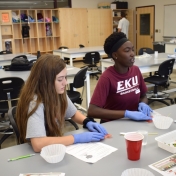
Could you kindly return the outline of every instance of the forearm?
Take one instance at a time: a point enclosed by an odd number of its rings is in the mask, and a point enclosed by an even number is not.
[[[125,111],[123,110],[110,110],[101,108],[92,104],[90,104],[88,111],[88,116],[90,117],[102,119],[119,119],[124,117]]]
[[[78,111],[77,110],[75,114],[72,118],[72,120],[79,124],[83,124],[84,119],[86,118],[83,114]]]
[[[34,151],[36,152],[40,152],[42,148],[48,145],[55,144],[62,144],[67,146],[70,145],[74,143],[74,137],[71,135],[67,136],[59,137],[43,137],[35,138],[31,138],[31,143]]]

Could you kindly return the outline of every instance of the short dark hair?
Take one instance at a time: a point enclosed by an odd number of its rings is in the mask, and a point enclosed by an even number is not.
[[[126,13],[122,11],[121,12],[121,17],[126,17]]]
[[[108,38],[106,38],[104,45],[104,49],[105,53],[109,55],[112,48],[120,39],[125,38],[126,38],[126,35],[122,32],[116,32],[112,33]]]

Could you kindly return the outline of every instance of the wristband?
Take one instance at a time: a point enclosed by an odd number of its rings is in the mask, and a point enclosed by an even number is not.
[[[88,117],[84,119],[83,124],[83,128],[88,128],[86,126],[88,122],[92,121],[93,122],[97,122],[92,118]]]

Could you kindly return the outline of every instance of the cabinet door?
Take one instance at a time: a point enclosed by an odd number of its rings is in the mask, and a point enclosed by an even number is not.
[[[88,46],[88,26],[87,13],[87,9],[72,9],[72,18],[74,25],[73,27],[74,31],[74,39],[73,37],[74,42],[74,46],[73,46],[74,48],[78,48],[80,44],[85,45],[83,46]]]
[[[88,30],[89,42],[89,46],[100,46],[100,13],[99,11],[101,10],[97,9],[88,9]]]
[[[72,39],[74,39],[74,27],[75,23],[74,25],[73,14],[72,16],[73,9],[67,8],[61,8],[63,9],[59,9],[59,15],[60,31],[60,42],[61,46],[65,46],[71,48],[75,47],[74,46],[74,42],[76,42]]]
[[[113,29],[112,26],[113,26],[112,23],[113,25],[112,20],[112,11],[109,9],[102,9],[98,10],[100,11],[100,44],[99,44],[100,46],[104,45],[104,42],[107,37],[111,34],[112,34]]]

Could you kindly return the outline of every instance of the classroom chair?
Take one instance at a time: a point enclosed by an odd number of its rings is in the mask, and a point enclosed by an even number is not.
[[[2,144],[8,137],[9,137],[14,133],[16,137],[17,145],[21,144],[20,140],[20,136],[19,132],[15,119],[16,110],[16,106],[15,106],[11,108],[10,108],[8,112],[8,117],[10,121],[11,126],[8,128],[0,140],[0,149]]]
[[[154,50],[150,48],[146,47],[142,47],[144,48],[140,48],[138,52],[138,55],[143,55],[144,52],[148,54],[154,54]],[[150,71],[149,76],[152,76],[152,72],[151,73]],[[156,71],[155,73],[157,73]]]
[[[6,77],[4,78],[0,78],[0,113],[4,114],[3,115],[8,112],[9,108],[16,105],[19,95],[21,89],[24,83],[24,80],[18,77]]]
[[[67,94],[70,99],[73,103],[80,104],[81,106],[83,99],[82,99],[84,92],[84,82],[86,78],[86,73],[88,69],[88,67],[85,67],[82,69],[75,75],[73,83],[70,84],[70,90],[67,90]],[[76,123],[70,119],[67,120],[70,122],[77,130],[78,128],[78,127]],[[74,90],[74,88],[79,89],[77,88],[82,88],[82,93],[79,92]]]
[[[14,133],[16,137],[17,145],[21,144],[20,140],[20,136],[19,132],[15,119],[16,110],[16,106],[13,107],[8,110],[8,117],[10,121],[11,127],[9,127],[6,131],[6,132],[2,137],[0,140],[0,149],[2,144],[9,136],[10,136]]]
[[[24,83],[23,79],[16,77],[7,77],[5,78],[0,78],[0,111],[2,119],[5,117],[5,113],[7,113],[9,109],[13,106],[16,106],[18,99],[20,91]],[[0,141],[3,141],[12,134],[13,134],[13,130],[10,127],[11,124],[9,122],[9,125],[5,124],[2,120],[1,122],[1,126],[4,127],[0,129],[0,134],[2,134],[6,136],[2,138],[1,139]],[[5,119],[4,121],[6,121]]]
[[[0,55],[11,54],[12,54],[12,52],[5,50],[1,51],[0,50]]]
[[[155,101],[158,101],[165,104],[165,105],[169,106],[170,104],[164,100],[170,100],[171,104],[174,104],[174,100],[171,98],[169,98],[169,94],[164,92],[164,91],[159,93],[158,90],[158,86],[161,86],[165,88],[166,89],[168,87],[169,81],[170,76],[173,70],[173,66],[174,66],[175,59],[170,59],[161,63],[158,70],[158,75],[149,76],[143,80],[148,83],[154,84],[154,86],[153,95],[152,95],[148,97],[149,103],[147,104],[149,104]]]
[[[144,47],[142,48],[140,48],[138,52],[138,55],[143,55],[144,52],[148,54],[154,54],[154,50],[150,48]]]
[[[80,48],[84,48],[85,46],[81,44],[79,46]]]
[[[95,76],[98,81],[99,78],[97,74],[102,72],[100,71],[98,65],[97,67],[97,63],[99,63],[101,58],[99,52],[95,51],[91,52],[86,53],[84,58],[83,61],[88,67],[88,70],[92,71],[90,70],[94,71],[94,67],[95,68],[97,72],[98,71],[97,73],[92,73],[89,75]]]

